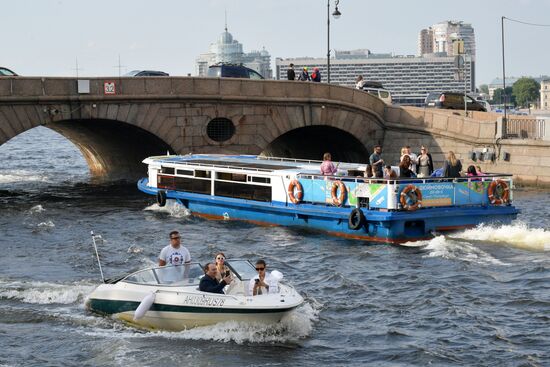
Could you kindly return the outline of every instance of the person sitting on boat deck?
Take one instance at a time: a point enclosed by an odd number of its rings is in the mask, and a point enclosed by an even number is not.
[[[383,176],[383,167],[384,161],[381,157],[382,148],[379,144],[374,147],[374,152],[370,155],[369,160],[370,165],[373,167],[373,176],[376,178],[382,178]]]
[[[399,177],[402,178],[407,178],[416,177],[416,175],[411,169],[411,159],[409,155],[405,155],[399,165]]]
[[[373,173],[372,166],[369,164],[367,164],[366,167],[364,174],[364,177],[368,178],[372,178],[373,177]]]
[[[480,166],[478,165],[475,166],[475,167],[477,175],[478,176],[485,176],[486,174],[482,171]]]
[[[397,175],[390,165],[386,165],[384,168],[384,179],[393,179],[397,178]]]
[[[186,264],[191,262],[191,257],[190,253],[187,248],[181,246],[180,241],[181,237],[178,231],[173,231],[169,233],[170,240],[170,244],[164,247],[161,251],[159,257],[159,266],[172,265],[179,265]]]
[[[278,281],[271,276],[271,274],[267,273],[266,266],[266,262],[261,259],[256,262],[256,271],[259,273],[249,281],[249,294],[254,296],[264,294],[274,293],[278,293]]]
[[[331,160],[331,154],[327,152],[328,153],[324,153],[323,157],[323,161],[320,167],[321,174],[326,175],[334,175],[337,173],[337,169],[334,165]]]
[[[231,283],[232,279],[230,276],[224,276],[220,282],[216,279],[217,277],[218,269],[216,265],[212,263],[207,263],[204,267],[205,274],[202,278],[199,285],[199,290],[204,292],[224,294],[223,290],[225,286]]]
[[[222,280],[224,276],[229,276],[230,274],[230,270],[225,264],[225,254],[222,252],[218,252],[220,253],[217,253],[215,258],[215,262],[217,269],[216,278],[219,282],[220,281]]]
[[[467,167],[467,176],[470,177],[477,177],[478,175],[475,166],[471,165]]]
[[[462,165],[460,160],[456,158],[456,157],[453,151],[449,151],[446,158],[447,158],[444,163],[443,169],[444,173],[444,177],[450,177],[454,178],[461,177],[460,173],[462,169]]]

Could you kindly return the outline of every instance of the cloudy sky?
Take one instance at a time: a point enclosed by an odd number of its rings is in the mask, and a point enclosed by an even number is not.
[[[129,0],[0,0],[0,33],[2,37],[0,48],[0,65],[8,67],[22,75],[67,76],[75,75],[76,58],[80,69],[79,74],[89,76],[105,76],[118,75],[118,61],[120,57],[124,72],[136,69],[154,69],[166,71],[173,75],[195,74],[195,58],[208,50],[208,46],[218,38],[224,27],[224,10],[228,15],[228,28],[235,38],[244,45],[245,52],[264,47],[275,57],[297,57],[301,56],[324,57],[326,53],[326,0],[159,0],[153,1]],[[340,0],[339,8],[342,14],[340,19],[331,21],[331,47],[340,50],[367,48],[376,53],[416,54],[418,31],[443,20],[460,20],[472,24],[475,30],[477,46],[477,84],[486,83],[502,75],[501,56],[501,15],[532,23],[550,24],[550,0],[463,0],[459,1],[409,0]],[[550,74],[550,27],[536,27],[505,21],[507,75],[513,76]]]

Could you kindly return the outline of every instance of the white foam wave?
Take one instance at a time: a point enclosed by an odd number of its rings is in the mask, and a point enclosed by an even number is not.
[[[144,210],[149,211],[164,213],[166,213],[173,217],[177,218],[181,218],[186,217],[191,215],[191,211],[184,206],[173,200],[168,200],[165,206],[161,207],[156,203],[145,208]]]
[[[80,282],[68,284],[62,284],[42,282],[24,282],[16,281],[12,282],[4,280],[0,280],[0,299],[5,299],[18,300],[25,303],[38,304],[71,304],[84,300],[87,295],[92,292],[96,285],[92,285]]]
[[[9,171],[0,175],[0,183],[9,183],[30,182],[46,182],[49,180],[47,176],[36,175],[36,173],[23,170],[16,170],[12,171]]]
[[[132,253],[136,254],[141,253],[143,252],[143,248],[140,247],[136,245],[132,245],[127,249],[127,253]]]
[[[423,248],[429,252],[425,257],[439,257],[447,259],[464,261],[484,265],[507,265],[507,264],[493,257],[493,256],[469,243],[445,237],[441,235],[434,238],[428,241],[420,241],[419,245],[423,245]]]
[[[29,213],[32,214],[44,212],[47,209],[44,209],[42,205],[38,204],[40,205],[36,205],[29,209]]]
[[[495,226],[491,226],[481,225],[475,228],[456,233],[449,237],[460,238],[508,245],[514,247],[534,251],[550,251],[550,231],[540,228],[529,228],[529,226],[522,222],[509,225]]]
[[[47,221],[38,223],[37,226],[37,227],[42,228],[51,228],[55,227],[55,224],[50,220]]]
[[[191,340],[209,340],[219,342],[234,342],[238,344],[249,343],[295,343],[311,334],[314,323],[318,318],[318,310],[308,303],[306,303],[283,318],[279,324],[272,324],[249,323],[230,321],[203,327],[199,327],[184,331],[179,332],[157,331],[145,332],[133,330],[132,328],[123,328],[115,327],[115,329],[87,330],[83,331],[88,335],[95,336],[118,338],[144,338],[158,337],[168,339]]]

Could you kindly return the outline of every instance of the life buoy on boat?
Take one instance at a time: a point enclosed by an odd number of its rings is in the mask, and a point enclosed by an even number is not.
[[[342,206],[345,201],[347,192],[346,187],[342,181],[338,180],[334,181],[332,185],[331,192],[332,201],[335,206]],[[339,194],[338,196],[338,192],[339,190]]]
[[[301,184],[298,180],[294,179],[290,181],[290,182],[287,190],[290,201],[294,204],[298,204],[302,201],[303,195],[303,188]]]
[[[422,203],[422,194],[419,188],[411,184],[410,184],[400,193],[400,202],[402,206],[405,210],[413,211],[421,207]]]
[[[357,230],[361,228],[365,222],[365,217],[361,209],[357,208],[356,208],[351,211],[351,212],[348,218],[348,227],[353,230]]]
[[[160,207],[162,207],[166,205],[166,193],[164,190],[161,190],[157,191],[157,202]]]
[[[491,204],[498,205],[505,204],[509,202],[509,188],[507,183],[500,179],[498,179],[490,183],[488,190],[488,198]]]

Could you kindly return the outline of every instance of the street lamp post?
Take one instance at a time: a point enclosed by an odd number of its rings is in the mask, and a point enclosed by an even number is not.
[[[504,20],[507,17],[503,16],[501,18],[501,30],[502,52],[502,61],[503,83],[503,90],[502,94],[504,102],[504,120],[506,123],[507,119],[507,110],[506,95],[505,66],[505,50],[504,45],[505,47],[504,36]]]
[[[330,0],[327,0],[327,83],[331,84],[330,83]],[[335,9],[332,15],[333,15],[335,19],[338,19],[341,15],[338,8],[339,0],[335,0]]]

